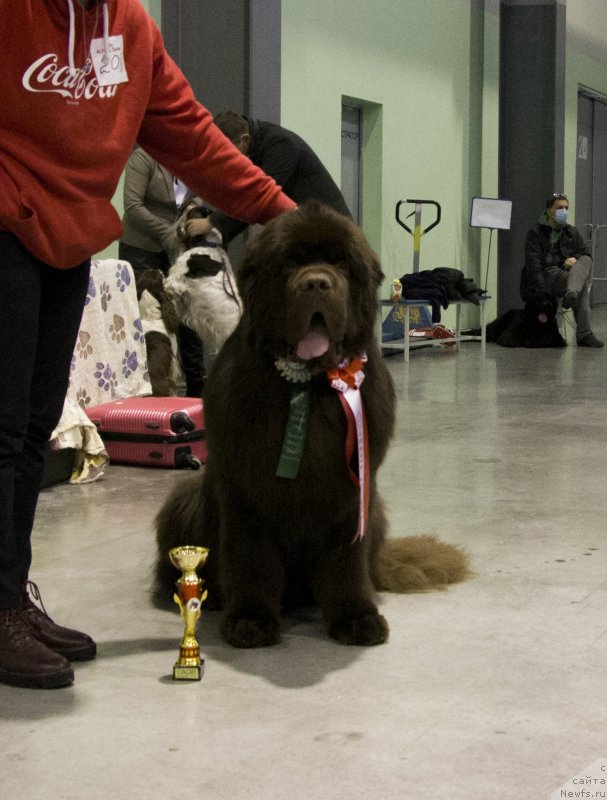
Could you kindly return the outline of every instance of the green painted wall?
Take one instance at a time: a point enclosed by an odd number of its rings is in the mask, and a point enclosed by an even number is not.
[[[483,247],[485,232],[468,228],[470,204],[473,195],[497,196],[497,67],[499,23],[497,15],[485,14],[468,0],[410,0],[401,3],[394,0],[350,0],[328,3],[324,0],[282,0],[282,123],[307,138],[339,183],[341,102],[343,95],[373,103],[376,116],[381,119],[380,156],[380,175],[371,175],[376,196],[364,199],[363,228],[379,253],[386,276],[385,293],[392,278],[412,270],[413,240],[393,219],[396,201],[417,198],[435,200],[442,206],[442,222],[421,241],[420,270],[449,265],[460,269],[469,277],[484,276]],[[434,219],[432,209],[421,219],[424,227]]]
[[[372,174],[371,198],[365,197],[363,228],[379,253],[388,279],[412,269],[412,239],[393,221],[396,200],[416,197],[437,200],[443,208],[443,221],[421,242],[421,269],[453,265],[484,285],[487,266],[489,231],[468,228],[472,196],[497,197],[498,178],[499,62],[499,0],[375,0],[345,0],[329,3],[324,0],[282,0],[282,124],[297,131],[313,145],[338,182],[340,178],[340,107],[342,95],[374,102],[380,130],[375,132],[371,158],[381,164],[379,177]],[[577,91],[581,85],[607,97],[607,57],[584,46],[578,30],[569,31],[566,64],[565,149],[565,188],[572,196],[575,185],[577,127]],[[493,234],[488,275],[488,291],[496,297],[497,237],[508,233]],[[579,12],[571,27],[587,21],[588,14]],[[495,301],[488,308],[489,319],[495,310]]]
[[[141,0],[144,6],[150,15],[156,22],[160,28],[161,22],[161,12],[162,0]]]

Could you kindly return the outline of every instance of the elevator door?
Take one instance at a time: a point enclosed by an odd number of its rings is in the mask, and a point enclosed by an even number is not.
[[[576,177],[576,205],[575,214],[576,226],[589,242],[594,257],[591,301],[593,305],[607,303],[607,103],[596,97],[581,92],[578,97],[578,123]]]
[[[354,220],[357,224],[361,224],[361,208],[362,204],[361,197],[362,193],[361,180],[362,171],[361,162],[361,111],[359,107],[350,106],[343,104],[342,109],[341,186],[342,193]]]

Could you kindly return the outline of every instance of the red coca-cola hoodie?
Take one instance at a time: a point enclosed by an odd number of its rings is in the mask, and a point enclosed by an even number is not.
[[[165,51],[159,31],[138,0],[106,0],[85,11],[76,0],[0,0],[0,39],[3,48],[0,78],[0,229],[14,233],[31,253],[44,262],[58,268],[73,267],[121,236],[120,220],[110,201],[135,141],[206,201],[241,220],[263,223],[295,205],[274,182],[251,163],[214,127],[210,113],[197,103],[185,78]],[[95,40],[94,50],[111,56],[115,75],[128,80],[103,86],[103,66],[91,59],[91,41]]]

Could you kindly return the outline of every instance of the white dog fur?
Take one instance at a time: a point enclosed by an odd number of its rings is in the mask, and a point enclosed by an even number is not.
[[[242,313],[242,306],[232,268],[226,252],[223,248],[221,235],[215,228],[205,237],[206,243],[184,251],[173,264],[164,283],[165,290],[172,300],[181,321],[197,333],[212,353],[217,353],[236,326]],[[188,261],[193,254],[204,255],[217,262],[220,268],[216,275],[192,277],[188,272]]]

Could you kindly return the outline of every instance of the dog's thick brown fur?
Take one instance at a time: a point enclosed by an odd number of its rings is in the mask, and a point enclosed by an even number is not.
[[[379,264],[361,232],[350,220],[318,204],[309,204],[273,220],[249,247],[237,279],[244,304],[243,318],[216,358],[205,398],[209,455],[204,477],[179,484],[157,516],[156,592],[170,598],[178,575],[167,558],[168,549],[181,544],[209,546],[210,556],[203,572],[211,605],[226,609],[221,632],[226,641],[241,648],[269,645],[279,642],[281,609],[316,601],[323,614],[329,635],[346,644],[373,645],[386,641],[389,627],[374,603],[374,588],[395,591],[426,590],[464,579],[468,574],[467,557],[461,550],[428,537],[387,540],[383,506],[376,488],[376,475],[393,433],[395,397],[393,386],[373,336],[377,291],[383,277]],[[347,424],[337,393],[328,383],[325,370],[367,352],[368,357],[361,392],[368,424],[371,483],[368,527],[364,539],[355,541],[360,494],[349,475],[344,454]],[[316,349],[306,363],[310,373],[311,410],[300,468],[295,479],[276,477],[289,409],[289,384],[274,365],[278,358],[299,362],[310,338],[326,340],[326,350]]]

